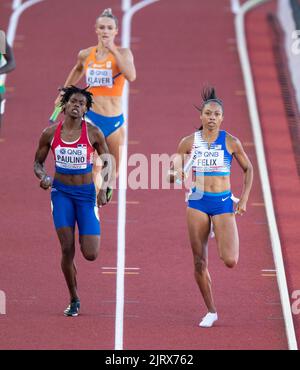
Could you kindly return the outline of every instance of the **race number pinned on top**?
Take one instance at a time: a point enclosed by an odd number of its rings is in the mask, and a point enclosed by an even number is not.
[[[91,87],[99,87],[101,86],[112,87],[113,85],[112,69],[105,69],[89,68],[87,69],[86,78],[86,83]]]
[[[194,166],[198,168],[196,169],[199,170],[206,171],[207,169],[216,170],[219,168],[224,166],[224,151],[222,150],[211,150],[201,149],[203,150],[199,150],[195,151],[196,157],[194,164]]]

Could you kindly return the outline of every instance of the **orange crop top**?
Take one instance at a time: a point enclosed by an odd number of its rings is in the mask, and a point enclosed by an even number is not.
[[[95,96],[122,96],[123,88],[125,80],[124,75],[120,71],[117,65],[115,58],[113,54],[109,53],[106,59],[99,61],[96,60],[96,55],[97,47],[93,47],[91,51],[85,62],[84,66],[86,79],[86,83],[91,87],[88,90]]]

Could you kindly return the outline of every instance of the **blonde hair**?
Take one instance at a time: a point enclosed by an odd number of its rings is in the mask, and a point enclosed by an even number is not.
[[[118,20],[117,18],[113,13],[111,8],[107,8],[103,10],[103,11],[97,19],[104,17],[110,18],[114,20],[116,25],[116,28],[118,28]]]

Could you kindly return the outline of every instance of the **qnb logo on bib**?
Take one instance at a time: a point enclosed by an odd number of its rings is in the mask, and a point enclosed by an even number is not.
[[[86,78],[86,82],[89,86],[94,87],[99,87],[103,86],[108,87],[112,87],[113,83],[112,70],[108,69],[87,68]]]
[[[196,158],[194,162],[194,166],[195,166],[197,171],[201,172],[205,172],[210,171],[210,172],[217,171],[224,167],[224,151],[222,150],[208,150],[202,149],[204,150],[196,150],[195,154]]]
[[[55,150],[55,154],[56,166],[61,168],[72,169],[86,169],[87,167],[87,148],[82,146],[77,148],[57,147]]]

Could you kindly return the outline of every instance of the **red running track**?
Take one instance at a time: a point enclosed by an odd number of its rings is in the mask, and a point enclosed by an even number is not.
[[[259,111],[264,139],[265,148],[267,155],[268,167],[273,197],[275,205],[275,213],[279,230],[284,262],[286,270],[288,289],[291,302],[297,341],[300,344],[300,322],[299,311],[300,277],[299,269],[300,261],[299,241],[300,237],[299,221],[300,213],[299,209],[300,187],[296,161],[290,132],[288,119],[283,105],[290,103],[283,100],[281,88],[273,52],[272,30],[267,20],[267,14],[277,14],[276,1],[271,1],[255,9],[247,18],[247,23],[249,50],[257,94]]]
[[[83,259],[78,248],[76,261],[78,266],[79,291],[82,302],[82,315],[76,320],[66,320],[62,313],[69,299],[64,280],[60,268],[60,249],[52,222],[50,209],[49,194],[40,190],[37,180],[33,174],[33,159],[39,137],[43,128],[47,126],[57,92],[57,87],[63,83],[67,74],[75,62],[79,50],[95,43],[94,23],[97,16],[105,7],[112,6],[118,15],[121,16],[120,1],[104,1],[90,0],[88,10],[81,2],[52,0],[43,2],[25,11],[18,24],[15,49],[17,69],[8,76],[8,88],[13,87],[7,106],[0,150],[7,155],[1,155],[0,166],[2,171],[0,191],[1,251],[0,289],[6,293],[7,303],[7,315],[0,315],[0,348],[75,349],[114,349],[115,276],[103,274],[102,266],[114,266],[116,258],[116,204],[108,207],[101,212],[103,235],[100,259],[95,263],[89,263]],[[50,154],[47,168],[53,174],[53,162]],[[9,160],[8,152],[14,159]]]
[[[241,246],[240,262],[235,270],[227,270],[218,259],[214,240],[210,244],[210,268],[215,296],[220,318],[215,328],[208,330],[200,329],[197,325],[205,309],[193,278],[192,256],[189,245],[185,221],[184,192],[163,190],[128,190],[126,237],[126,267],[137,267],[139,274],[125,274],[124,349],[286,349],[287,345],[277,284],[274,277],[264,276],[262,270],[274,267],[253,142],[236,46],[233,19],[228,2],[215,0],[200,6],[198,0],[189,0],[189,6],[178,0],[164,0],[145,8],[134,16],[132,28],[132,45],[139,79],[131,86],[129,124],[129,154],[142,153],[149,157],[156,153],[173,153],[180,138],[192,132],[199,124],[198,115],[191,104],[199,104],[201,86],[206,82],[214,84],[225,105],[225,117],[224,128],[241,139],[254,165],[256,175],[247,215],[238,220]],[[80,293],[83,305],[82,315],[74,320],[63,317],[62,312],[68,300],[67,292],[59,264],[60,253],[50,214],[49,195],[40,190],[32,171],[33,157],[39,135],[46,125],[56,91],[74,62],[79,48],[94,44],[93,22],[101,9],[110,6],[121,17],[120,1],[102,1],[90,0],[88,9],[80,2],[51,0],[51,5],[46,1],[25,12],[18,26],[15,50],[18,69],[8,77],[8,89],[12,88],[8,102],[0,147],[1,153],[14,153],[13,168],[7,156],[0,155],[1,173],[10,175],[1,176],[0,197],[1,258],[0,287],[7,295],[7,314],[0,316],[0,348],[33,348],[114,349],[115,275],[102,267],[116,267],[116,229],[117,207],[115,203],[101,211],[103,236],[100,257],[96,263],[88,263],[77,253]],[[238,167],[233,166],[232,188],[236,195],[241,191],[242,175]],[[54,164],[49,160],[49,169]]]

